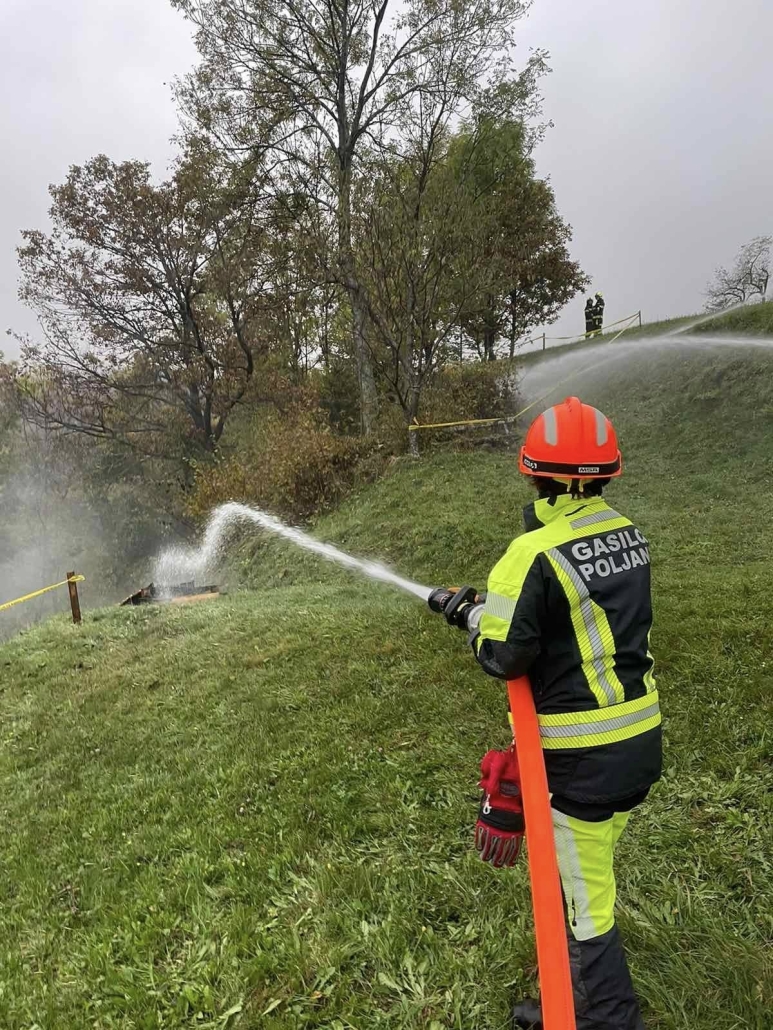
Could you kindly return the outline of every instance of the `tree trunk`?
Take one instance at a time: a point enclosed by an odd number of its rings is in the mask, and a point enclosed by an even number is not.
[[[492,307],[488,308],[484,322],[484,352],[486,361],[494,361],[496,358],[496,351],[497,325],[495,313]],[[488,297],[487,302],[491,305],[492,298]]]
[[[510,295],[511,309],[511,324],[509,348],[509,354],[510,360],[513,360],[514,356],[517,329],[516,306],[516,292],[512,291]]]
[[[352,239],[351,194],[351,160],[345,159],[342,163],[339,176],[338,221],[339,262],[343,270],[352,312],[352,329],[353,343],[357,362],[362,432],[367,435],[372,432],[378,413],[378,398],[372,360],[367,345],[366,334],[367,314],[356,271]]]
[[[484,333],[484,352],[486,361],[494,361],[496,357],[495,349],[496,337],[495,330],[490,326],[486,326]]]
[[[418,413],[420,400],[421,388],[420,383],[414,382],[410,389],[409,404],[407,413],[408,425],[414,424]],[[418,458],[420,455],[418,432],[408,430],[409,446],[409,452],[412,457]]]
[[[356,355],[360,398],[361,426],[362,431],[366,436],[372,432],[378,413],[378,398],[371,356],[368,350],[366,336],[366,312],[359,290],[352,290],[349,295],[352,308],[352,329]]]

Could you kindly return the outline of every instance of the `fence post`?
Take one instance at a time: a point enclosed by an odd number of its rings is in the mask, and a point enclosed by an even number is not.
[[[543,352],[546,348],[546,333],[543,333],[543,344],[542,346]]]
[[[77,583],[75,580],[76,571],[71,571],[66,574],[72,613],[73,623],[77,625],[82,622]]]
[[[642,312],[640,309],[638,313],[639,327],[643,326],[642,325]]]

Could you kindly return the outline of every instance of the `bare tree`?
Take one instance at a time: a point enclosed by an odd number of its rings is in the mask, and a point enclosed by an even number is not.
[[[762,235],[754,238],[741,248],[731,270],[721,267],[716,270],[714,279],[708,286],[706,292],[708,310],[721,310],[730,306],[743,303],[755,297],[765,300],[770,278],[771,252],[773,245],[773,235]]]
[[[433,73],[448,75],[448,53],[453,53],[453,108],[458,114],[486,88],[493,89],[510,78],[514,22],[529,9],[530,0],[341,0],[171,0],[197,26],[197,44],[203,60],[199,69],[181,88],[182,103],[198,131],[206,131],[231,152],[271,152],[282,187],[297,183],[327,209],[336,227],[336,276],[348,294],[359,379],[363,430],[370,431],[377,413],[377,390],[367,338],[368,304],[354,256],[352,198],[353,182],[361,150],[389,142],[400,112],[419,97],[432,97],[437,89],[447,90],[449,82],[433,78]]]

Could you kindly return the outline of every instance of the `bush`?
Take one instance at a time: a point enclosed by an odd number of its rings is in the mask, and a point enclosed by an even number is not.
[[[231,499],[254,504],[273,513],[293,518],[306,518],[334,504],[357,482],[377,474],[383,461],[375,450],[374,443],[361,438],[335,435],[326,423],[324,414],[318,410],[296,410],[282,415],[261,413],[253,418],[248,435],[237,452],[217,459],[213,464],[197,467],[194,492],[189,507],[193,517],[204,517],[219,504]]]
[[[514,415],[517,410],[519,398],[517,369],[514,363],[501,361],[493,363],[464,363],[447,367],[440,372],[426,389],[422,398],[419,422],[429,424],[478,419],[500,418]],[[471,446],[480,446],[482,432],[491,443],[497,442],[501,446],[508,446],[510,441],[501,424],[487,427],[467,427],[451,430],[427,430],[422,432],[420,438],[423,447],[435,448],[452,446],[456,449],[465,449]]]
[[[509,362],[483,363],[476,362],[450,365],[443,369],[431,382],[425,390],[422,400],[420,421],[427,422],[453,421],[459,419],[494,418],[513,414],[517,404],[517,378],[515,365]]]
[[[353,408],[344,403],[347,391],[339,386],[339,394],[334,405],[334,377],[328,377],[304,388],[297,388],[285,410],[260,408],[245,419],[234,420],[222,453],[211,463],[197,465],[193,493],[187,508],[194,518],[206,517],[215,506],[233,500],[254,504],[277,515],[304,520],[338,503],[354,486],[378,478],[390,457],[407,452],[409,439],[401,407],[384,399],[375,434],[369,438],[352,435]],[[471,363],[449,367],[438,374],[425,391],[419,420],[426,423],[507,416],[516,411],[517,399],[515,371],[505,362],[493,364]],[[421,446],[463,448],[482,445],[480,432],[434,432],[422,434]],[[486,429],[486,436],[499,446],[508,444],[508,438],[498,426]]]

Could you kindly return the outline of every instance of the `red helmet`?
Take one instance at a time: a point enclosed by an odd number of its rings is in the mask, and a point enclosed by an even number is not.
[[[564,402],[549,409],[536,418],[530,427],[520,454],[519,471],[533,476],[587,480],[620,476],[622,469],[622,458],[613,426],[603,413],[591,406],[584,404],[576,397],[569,397]]]

